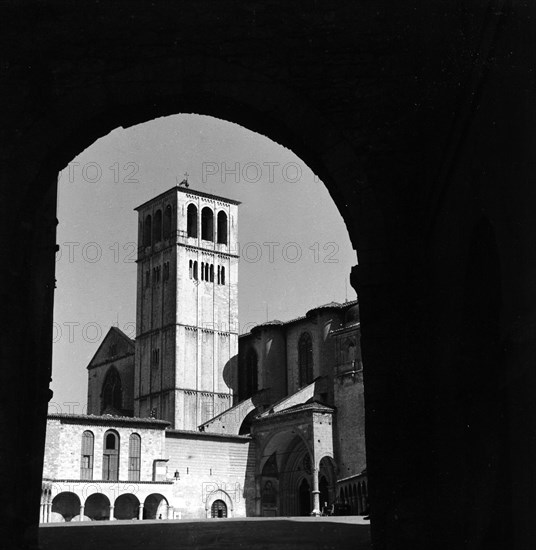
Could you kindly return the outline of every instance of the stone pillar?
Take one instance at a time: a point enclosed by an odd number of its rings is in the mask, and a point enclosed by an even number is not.
[[[313,509],[311,513],[312,516],[321,516],[320,505],[320,494],[319,485],[318,472],[318,468],[315,467],[312,472],[313,476],[313,488],[312,492],[313,498]]]
[[[51,501],[50,501],[46,503],[45,515],[46,515],[45,521],[46,523],[50,522],[52,503]]]
[[[80,506],[80,511],[79,513],[80,517],[79,521],[84,521],[84,510],[85,506],[86,505],[82,504]]]
[[[140,503],[139,507],[138,518],[139,520],[143,520],[143,516],[144,504],[142,503]]]
[[[110,521],[115,520],[114,513],[114,506],[112,503],[109,508],[109,519]]]
[[[44,523],[45,515],[45,505],[43,501],[41,501],[40,506],[39,522],[42,523]]]

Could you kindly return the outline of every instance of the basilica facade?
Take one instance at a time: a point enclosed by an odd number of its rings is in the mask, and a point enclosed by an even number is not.
[[[54,414],[48,415],[40,522],[316,515],[330,513],[368,515],[363,386],[358,303],[329,303],[311,309],[301,317],[283,322],[276,320],[257,325],[248,334],[238,334],[238,202],[177,185],[138,207],[138,232],[136,337],[134,341],[115,326],[109,330],[88,366],[88,409],[86,415]]]

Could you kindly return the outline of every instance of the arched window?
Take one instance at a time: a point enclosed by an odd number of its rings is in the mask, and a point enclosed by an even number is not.
[[[198,262],[196,261],[194,261],[193,270],[193,276],[195,280],[198,280]]]
[[[207,263],[205,263],[204,268],[204,279],[205,281],[209,281],[209,264]]]
[[[220,244],[228,244],[227,231],[227,214],[223,211],[219,211],[217,217],[217,242]]]
[[[312,339],[309,333],[305,332],[300,337],[298,345],[299,382],[300,387],[309,384],[313,381],[313,360]]]
[[[201,214],[201,237],[203,240],[212,241],[214,240],[213,213],[212,210],[208,207],[203,207]]]
[[[220,500],[215,500],[212,505],[211,508],[211,517],[214,518],[226,518],[227,516],[227,506],[224,501]]]
[[[122,389],[120,376],[115,367],[111,366],[107,373],[102,387],[101,400],[101,414],[107,409],[112,409],[120,413],[122,409]]]
[[[129,441],[129,468],[128,477],[129,481],[140,481],[141,443],[141,439],[139,435],[134,433],[135,434],[131,434]]]
[[[197,218],[198,214],[197,207],[193,204],[189,204],[187,210],[187,236],[190,237],[197,238],[197,231],[198,223]]]
[[[103,480],[118,480],[119,476],[119,436],[116,432],[109,430],[104,434],[103,449]]]
[[[201,271],[200,269],[201,275],[201,280],[204,280],[205,276],[204,278],[205,270],[205,266],[204,262],[201,262]]]
[[[193,277],[193,261],[191,260],[189,260],[189,278],[192,279]]]
[[[152,219],[151,215],[147,215],[145,219],[144,225],[143,240],[143,246],[149,246],[151,245],[152,223]]]
[[[153,240],[152,238],[153,243],[160,242],[162,237],[162,212],[159,208],[155,214],[153,224]]]
[[[171,236],[172,220],[172,209],[171,205],[167,205],[164,212],[163,229],[163,238],[166,239],[170,237]]]
[[[221,266],[220,281],[222,285],[225,285],[225,267],[223,266]]]
[[[250,348],[247,353],[246,358],[246,366],[245,364],[246,372],[246,397],[249,397],[258,391],[258,357],[256,352],[254,348]]]
[[[212,264],[210,264],[210,282],[214,282],[214,265]]]
[[[85,480],[92,480],[93,478],[94,443],[94,434],[90,431],[84,431],[82,435],[81,460],[80,479]]]

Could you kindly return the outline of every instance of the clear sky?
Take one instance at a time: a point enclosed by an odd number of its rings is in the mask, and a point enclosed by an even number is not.
[[[132,209],[183,180],[186,171],[191,188],[241,201],[239,208],[239,314],[240,332],[246,332],[255,324],[271,319],[287,320],[301,315],[314,306],[333,301],[354,300],[356,295],[348,281],[351,267],[357,263],[344,223],[324,185],[294,153],[266,137],[229,122],[201,115],[177,115],[158,119],[126,129],[118,128],[97,141],[73,160],[59,175],[58,216],[59,221],[57,241],[60,245],[56,265],[57,290],[55,295],[52,400],[50,411],[85,413],[87,398],[87,365],[111,325],[118,326],[132,338],[135,334],[137,213]]]

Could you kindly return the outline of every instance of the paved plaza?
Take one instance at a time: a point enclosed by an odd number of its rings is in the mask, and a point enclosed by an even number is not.
[[[196,520],[184,521],[170,520],[86,522],[61,524],[47,524],[40,528],[40,546],[42,550],[92,550],[99,548],[110,550],[162,550],[175,549],[188,550],[229,549],[290,550],[303,549],[342,550],[347,549],[358,550],[370,548],[370,527],[360,517],[247,518],[215,520]]]

